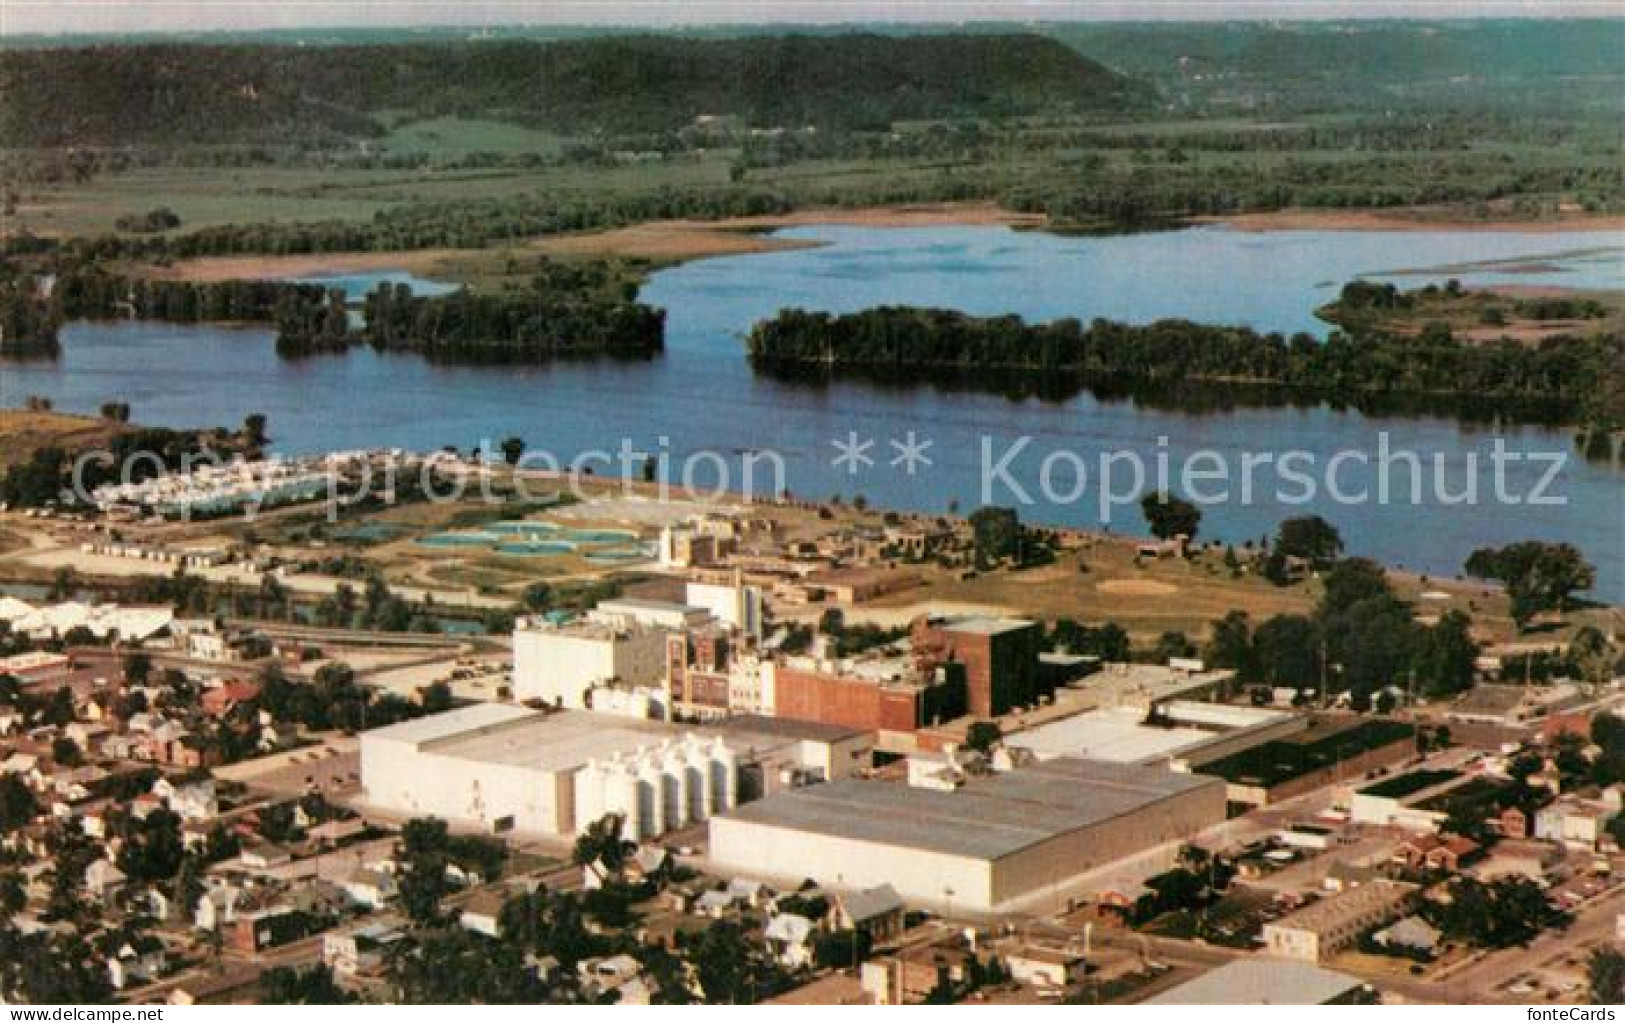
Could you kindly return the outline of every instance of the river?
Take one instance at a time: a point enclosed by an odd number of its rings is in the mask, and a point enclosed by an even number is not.
[[[88,411],[109,400],[128,401],[138,422],[183,426],[238,423],[248,411],[266,412],[278,450],[294,452],[367,446],[459,447],[516,434],[565,461],[590,448],[662,450],[707,481],[718,471],[693,453],[716,452],[737,486],[744,452],[766,448],[782,457],[791,491],[812,497],[861,494],[874,504],[933,511],[1030,500],[1023,519],[1141,531],[1137,508],[1102,502],[1102,455],[1136,453],[1153,483],[1159,456],[1171,466],[1173,488],[1226,499],[1205,504],[1202,535],[1236,542],[1270,533],[1282,517],[1318,511],[1340,527],[1351,551],[1406,568],[1454,576],[1471,549],[1522,539],[1569,540],[1598,567],[1597,596],[1625,603],[1625,471],[1575,456],[1567,431],[1534,426],[1492,426],[1424,416],[1374,416],[1320,406],[1191,413],[1084,395],[1059,402],[851,383],[812,387],[757,378],[743,359],[741,337],[753,322],[787,305],[841,312],[885,303],[948,306],[979,314],[1018,313],[1033,321],[1065,316],[1144,322],[1166,317],[1326,334],[1312,311],[1361,274],[1409,287],[1454,276],[1466,283],[1621,287],[1621,238],[1615,233],[1237,231],[1217,226],[1112,237],[1073,237],[995,227],[894,228],[815,226],[781,232],[820,246],[695,261],[654,274],[643,298],[668,310],[666,353],[648,362],[562,362],[542,367],[450,367],[366,349],[294,361],[278,359],[267,330],[136,323],[77,323],[66,326],[59,360],[0,365],[0,406],[43,394],[67,411]],[[1125,497],[1134,478],[1126,454],[1110,464],[1115,497]],[[1279,465],[1294,450],[1315,487],[1312,496]],[[1385,449],[1390,463],[1388,501],[1380,501],[1378,464]],[[1424,485],[1417,499],[1405,451],[1417,453]],[[1450,503],[1463,494],[1472,461],[1479,492],[1472,502]],[[332,275],[326,282],[359,290],[375,279]],[[1252,459],[1253,492],[1242,499],[1243,456]],[[864,458],[834,463],[851,439]],[[1182,467],[1208,473],[1187,489]],[[901,461],[912,430],[918,460]],[[1496,442],[1505,447],[1497,495]],[[1217,463],[1229,476],[1222,486],[1211,479]]]

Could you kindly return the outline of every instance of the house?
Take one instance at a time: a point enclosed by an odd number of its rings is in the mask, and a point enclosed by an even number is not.
[[[374,910],[380,909],[398,894],[399,889],[393,877],[387,873],[363,867],[348,872],[337,880],[338,888],[356,904]]]
[[[1453,873],[1458,871],[1463,861],[1469,861],[1482,850],[1479,844],[1463,836],[1444,836],[1426,834],[1409,838],[1399,844],[1393,854],[1394,861],[1414,870],[1423,869]]]
[[[1081,950],[1024,944],[1007,953],[1004,958],[1012,979],[1041,988],[1064,988],[1083,979],[1087,971],[1087,965]]]
[[[248,910],[238,909],[235,921],[225,929],[225,944],[234,951],[250,955],[306,937],[313,929],[312,918],[279,899]]]
[[[873,947],[895,938],[903,929],[905,908],[902,898],[890,884],[838,896],[831,910],[832,922],[837,930],[855,930],[865,933]]]
[[[465,929],[494,938],[501,938],[501,927],[500,920],[503,907],[506,901],[506,893],[500,889],[486,889],[476,892],[462,908],[458,923]]]
[[[692,910],[695,914],[710,917],[714,919],[721,919],[732,909],[735,901],[726,890],[712,890],[703,893],[693,901]]]
[[[1575,795],[1564,795],[1537,811],[1534,832],[1536,838],[1559,843],[1574,848],[1597,849],[1607,832],[1609,823],[1621,813],[1621,797],[1619,788],[1613,786],[1596,798],[1585,798]]]
[[[651,992],[648,983],[642,976],[642,966],[637,960],[626,953],[613,956],[584,959],[577,966],[578,974],[584,987],[590,992],[599,995],[614,992],[620,996],[618,1004],[649,1004]]]
[[[795,969],[811,966],[815,958],[815,948],[812,940],[816,930],[815,922],[797,914],[783,913],[773,916],[764,930],[764,937],[774,957],[784,966]]]
[[[624,867],[628,880],[636,883],[644,881],[662,881],[669,875],[673,862],[670,852],[660,846],[646,845],[640,847],[628,860]]]
[[[160,778],[153,785],[152,794],[167,803],[171,811],[184,821],[211,820],[219,815],[219,807],[214,780],[207,778],[189,781],[175,782],[168,778]]]
[[[286,865],[292,862],[292,854],[287,848],[275,843],[264,841],[245,843],[239,854],[239,861],[243,867],[253,870],[267,870]]]
[[[150,934],[141,934],[122,942],[107,958],[107,967],[110,981],[115,989],[122,989],[133,984],[150,982],[161,976],[167,967],[167,960],[164,946],[160,940]]]
[[[1551,868],[1563,858],[1558,846],[1550,843],[1526,839],[1506,839],[1496,844],[1486,858],[1474,867],[1471,873],[1480,880],[1487,882],[1506,877],[1522,877],[1537,881],[1544,880]]]
[[[223,717],[239,706],[250,704],[259,699],[261,688],[258,683],[249,680],[231,679],[219,686],[206,690],[199,699],[200,708],[211,717]]]
[[[1385,947],[1409,949],[1430,954],[1436,951],[1442,938],[1442,933],[1418,916],[1408,916],[1384,929],[1374,933],[1372,937],[1376,943]]]
[[[126,883],[126,875],[110,860],[104,857],[93,862],[84,871],[83,886],[89,894],[105,903]]]
[[[1493,822],[1493,826],[1497,833],[1505,838],[1524,838],[1528,836],[1530,823],[1528,815],[1520,808],[1516,806],[1511,806],[1504,809]]]
[[[193,913],[193,922],[196,929],[208,932],[218,931],[235,920],[236,910],[247,894],[246,889],[227,883],[220,883],[205,890],[199,898]]]
[[[405,932],[396,920],[374,920],[356,927],[328,932],[323,937],[322,960],[336,975],[353,977],[377,975],[383,971],[391,948],[405,938]]]

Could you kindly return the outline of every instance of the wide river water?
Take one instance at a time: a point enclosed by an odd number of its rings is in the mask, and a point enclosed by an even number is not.
[[[1322,406],[1188,413],[1084,395],[1060,402],[849,383],[817,387],[756,378],[744,360],[742,334],[785,305],[842,312],[880,304],[942,305],[980,314],[1016,313],[1033,320],[1101,317],[1139,323],[1170,317],[1325,335],[1312,311],[1355,276],[1382,277],[1407,287],[1455,276],[1465,283],[1621,287],[1622,239],[1615,233],[1237,231],[1211,227],[1113,237],[1070,237],[989,227],[877,228],[818,226],[781,232],[821,246],[692,262],[654,275],[643,298],[668,310],[666,353],[648,362],[562,362],[546,367],[449,367],[367,349],[294,361],[277,358],[269,330],[131,323],[75,323],[65,328],[59,360],[0,365],[0,405],[15,406],[27,395],[49,396],[62,410],[87,411],[110,399],[130,402],[137,421],[178,426],[235,424],[249,411],[266,412],[278,449],[288,453],[378,445],[425,449],[517,435],[566,462],[588,448],[668,450],[676,478],[695,452],[716,452],[737,487],[745,451],[771,450],[783,458],[789,490],[808,496],[862,495],[875,504],[933,511],[1024,502],[1023,519],[1144,531],[1135,507],[1101,504],[1106,481],[1119,498],[1137,488],[1126,455],[1103,481],[1100,458],[1114,452],[1136,453],[1153,482],[1160,454],[1170,464],[1174,488],[1226,500],[1206,504],[1202,534],[1237,542],[1269,533],[1282,517],[1316,511],[1339,525],[1352,552],[1409,568],[1454,576],[1474,548],[1529,538],[1572,541],[1597,564],[1599,597],[1625,602],[1625,470],[1576,456],[1567,430],[1473,424],[1443,418],[1371,416]],[[1413,493],[1408,462],[1390,461],[1388,501],[1381,500],[1379,458],[1384,442],[1392,460],[1414,451],[1422,461],[1422,493]],[[871,464],[834,463],[840,442],[855,434]],[[911,430],[930,464],[892,465]],[[1499,496],[1492,457],[1498,441],[1520,460],[1503,463]],[[1180,471],[1210,472],[1223,465],[1228,482],[1203,476],[1188,489]],[[378,277],[328,277],[358,293]],[[696,477],[714,478],[715,464],[693,460]],[[1439,497],[1464,495],[1476,475],[1477,498],[1453,503]],[[767,492],[768,463],[758,461],[756,489]]]

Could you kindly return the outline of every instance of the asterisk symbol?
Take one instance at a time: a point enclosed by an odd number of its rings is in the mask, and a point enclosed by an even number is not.
[[[892,439],[889,443],[899,454],[889,462],[894,467],[903,466],[910,477],[914,475],[919,468],[933,466],[933,461],[923,453],[934,444],[930,439],[917,439],[915,432],[911,430],[907,433],[905,442]]]
[[[856,431],[849,431],[846,440],[832,440],[832,445],[840,452],[832,461],[832,466],[846,469],[850,475],[857,475],[860,469],[874,464],[874,459],[867,453],[874,445],[874,441],[861,439]]]

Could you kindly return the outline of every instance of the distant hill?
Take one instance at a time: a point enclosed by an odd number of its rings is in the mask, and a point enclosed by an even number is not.
[[[1085,23],[1045,25],[1040,30],[1123,73],[1155,79],[1168,95],[1198,103],[1230,104],[1245,110],[1370,107],[1413,104],[1571,109],[1578,105],[1616,110],[1625,99],[1625,18],[1601,19],[1506,19],[1179,23]]]
[[[699,115],[735,116],[751,127],[799,126],[874,127],[913,118],[1020,116],[1047,112],[1135,110],[1152,103],[1152,87],[1107,69],[1058,41],[1033,35],[932,35],[901,38],[861,34],[841,36],[799,35],[706,40],[648,36],[559,41],[437,42],[319,47],[175,44],[0,51],[0,136],[11,146],[320,142],[379,134],[385,117],[477,116],[569,133],[670,131],[689,124]]]

